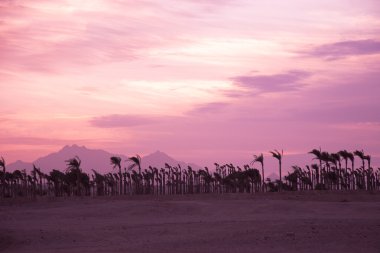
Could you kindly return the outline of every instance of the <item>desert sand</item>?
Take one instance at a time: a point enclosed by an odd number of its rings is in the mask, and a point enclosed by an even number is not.
[[[350,193],[336,192],[289,192],[283,193],[213,195],[212,194],[177,196],[151,196],[78,198],[38,199],[34,201],[16,200],[0,200],[0,252],[7,252],[346,252],[380,252],[380,193],[354,192]]]

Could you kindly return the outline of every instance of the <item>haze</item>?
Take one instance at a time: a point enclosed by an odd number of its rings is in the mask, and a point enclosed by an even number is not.
[[[249,161],[254,153],[265,153],[273,149],[284,149],[286,155],[304,154],[314,148],[330,151],[363,149],[376,160],[380,155],[380,85],[380,5],[378,0],[260,1],[241,0],[127,1],[108,0],[72,1],[15,1],[0,1],[0,153],[9,163],[19,159],[29,162],[72,143],[122,154],[147,154],[157,150],[163,150],[177,159],[199,163]]]

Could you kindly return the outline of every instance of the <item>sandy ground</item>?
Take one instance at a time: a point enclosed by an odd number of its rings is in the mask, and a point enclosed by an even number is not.
[[[56,200],[42,199],[35,201],[8,200],[0,202],[0,252],[7,252],[193,252],[346,252],[380,252],[380,193],[332,193],[269,193],[252,196],[245,194],[160,197],[145,196],[110,198],[60,199]]]

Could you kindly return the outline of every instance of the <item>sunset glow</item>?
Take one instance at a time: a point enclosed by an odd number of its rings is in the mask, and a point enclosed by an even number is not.
[[[302,0],[278,1],[223,0],[145,1],[94,0],[82,1],[60,0],[55,1],[39,0],[27,1],[8,0],[0,2],[0,153],[9,163],[18,160],[30,161],[73,143],[92,148],[99,148],[120,154],[147,154],[156,150],[162,150],[177,158],[202,165],[214,162],[249,162],[253,154],[281,148],[289,155],[305,154],[312,149],[320,147],[330,151],[362,149],[373,156],[373,166],[380,166],[380,4],[378,0],[347,1],[343,0],[306,1]]]

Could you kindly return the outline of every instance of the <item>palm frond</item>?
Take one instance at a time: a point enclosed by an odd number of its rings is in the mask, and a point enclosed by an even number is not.
[[[121,158],[116,156],[112,156],[110,159],[111,165],[113,165],[113,168],[117,168],[116,167],[120,169],[121,167]]]
[[[78,156],[74,156],[76,157],[69,159],[65,161],[67,166],[67,170],[80,170],[81,161],[79,157]]]
[[[361,151],[357,150],[353,152],[354,155],[359,157],[359,158],[363,160],[364,158],[365,160],[364,156],[365,158],[364,151]]]
[[[282,158],[282,153],[281,153],[276,149],[273,151],[269,151],[269,153],[271,153],[273,157],[279,160],[283,159]]]
[[[254,159],[250,164],[252,165],[257,162],[261,163],[263,166],[264,158],[264,157],[262,153],[260,155],[256,155],[252,156],[254,157]]]

